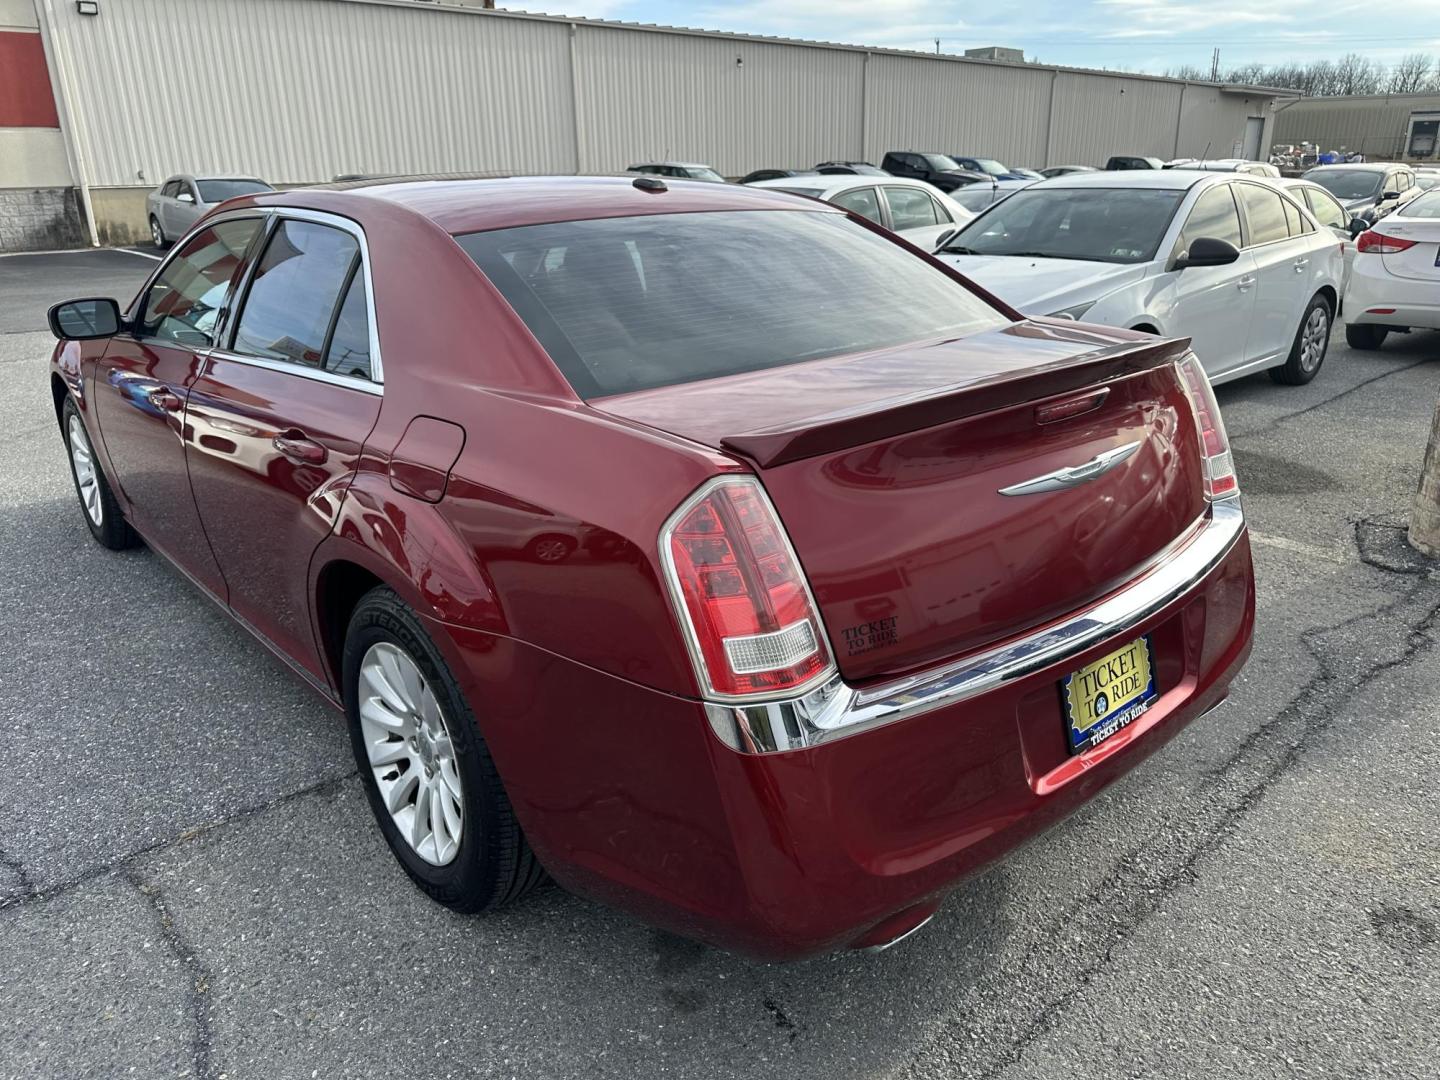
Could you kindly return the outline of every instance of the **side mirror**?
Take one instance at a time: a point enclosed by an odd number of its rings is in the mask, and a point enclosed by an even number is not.
[[[115,300],[108,298],[86,298],[53,305],[48,311],[48,323],[52,332],[57,339],[80,341],[107,338],[116,335],[121,329],[123,324],[119,307]]]
[[[1377,204],[1387,202],[1398,200],[1400,196],[1399,191],[1388,191],[1383,193],[1377,201]]]
[[[177,201],[187,204],[195,204],[195,197],[189,192],[180,192],[176,197]]]
[[[1174,268],[1180,270],[1190,267],[1220,266],[1234,263],[1239,257],[1239,251],[1234,245],[1222,239],[1211,237],[1199,237],[1192,242],[1188,250],[1182,253],[1175,261]]]
[[[1348,230],[1352,239],[1358,238],[1360,234],[1366,231],[1369,226],[1369,222],[1364,218],[1359,215],[1355,215],[1350,218],[1348,225]]]
[[[934,241],[934,250],[938,251],[955,236],[958,230],[950,229],[941,233]]]

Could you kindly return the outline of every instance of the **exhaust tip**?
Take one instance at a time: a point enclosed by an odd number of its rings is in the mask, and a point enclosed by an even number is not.
[[[923,929],[934,918],[940,902],[936,900],[914,906],[884,920],[851,944],[851,948],[873,953],[886,951]]]

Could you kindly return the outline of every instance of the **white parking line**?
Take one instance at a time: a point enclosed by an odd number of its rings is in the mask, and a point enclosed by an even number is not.
[[[162,261],[163,257],[159,255],[149,253],[127,248],[121,248],[117,249],[110,249],[156,261]]]
[[[128,248],[89,247],[78,249],[63,249],[40,251],[28,251],[6,252],[0,253],[0,259],[11,257],[61,255],[110,251],[133,255],[155,261],[163,261],[163,256],[153,254]]]
[[[1334,549],[1329,549],[1280,536],[1276,536],[1256,531],[1252,528],[1249,533],[1252,542],[1260,545],[1303,555],[1309,558],[1340,564],[1350,561],[1342,551]]]

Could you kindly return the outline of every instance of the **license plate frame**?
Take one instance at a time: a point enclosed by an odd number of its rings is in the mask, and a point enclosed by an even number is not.
[[[1060,683],[1062,714],[1070,754],[1075,755],[1093,749],[1132,723],[1146,712],[1158,695],[1155,678],[1154,650],[1151,636],[1146,634],[1126,642],[1123,646],[1070,673]],[[1111,696],[1119,686],[1122,695],[1115,701]]]

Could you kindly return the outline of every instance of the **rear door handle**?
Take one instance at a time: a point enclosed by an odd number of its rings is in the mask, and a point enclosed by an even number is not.
[[[1297,273],[1303,272],[1304,268],[1308,265],[1309,259],[1307,258],[1297,258],[1294,262],[1294,266]]]
[[[276,450],[289,459],[311,464],[323,464],[329,455],[324,446],[310,439],[302,432],[296,429],[290,429],[273,437],[272,444]]]
[[[1236,281],[1237,288],[1241,291],[1246,291],[1254,285],[1256,280],[1254,276],[1247,275],[1240,278]]]
[[[182,405],[181,399],[166,388],[162,386],[147,391],[146,397],[150,404],[166,412],[178,411]]]

